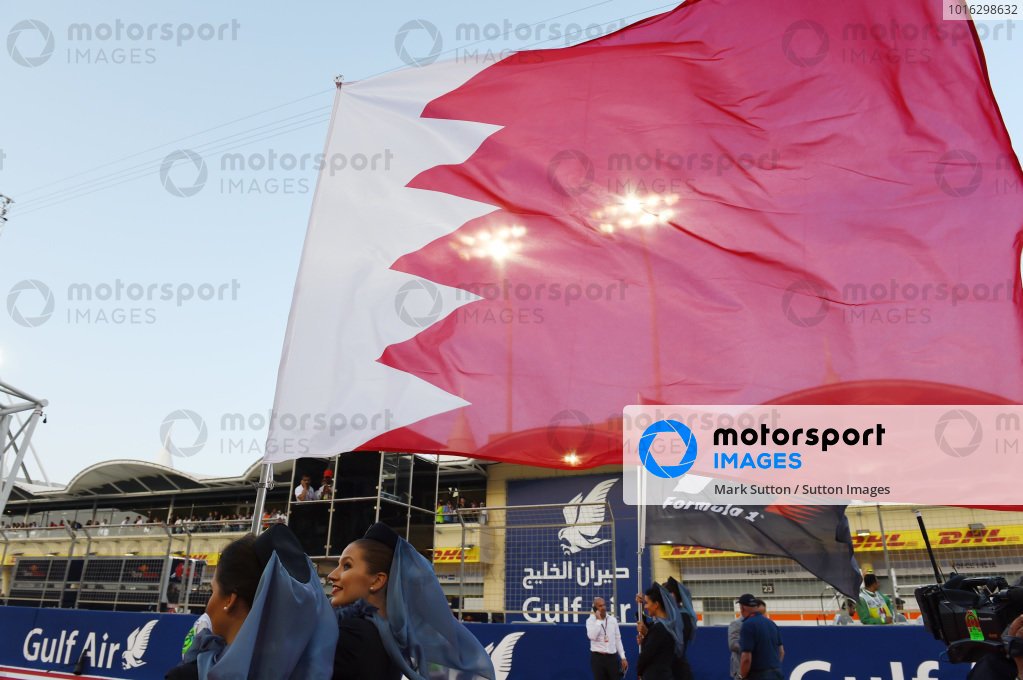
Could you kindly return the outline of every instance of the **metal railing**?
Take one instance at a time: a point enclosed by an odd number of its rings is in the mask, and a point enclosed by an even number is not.
[[[194,539],[223,539],[228,542],[248,533],[249,520],[210,520],[168,525],[161,522],[141,524],[10,528],[0,529],[1,565],[12,555],[17,558],[4,601],[8,604],[44,607],[190,611],[203,609],[211,593],[212,570],[206,568],[206,561],[192,553]],[[264,520],[264,526],[287,521],[279,518]]]

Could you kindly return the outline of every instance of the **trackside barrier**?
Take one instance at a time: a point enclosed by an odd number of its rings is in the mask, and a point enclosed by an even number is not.
[[[38,678],[43,671],[50,678],[111,678],[139,680],[159,680],[179,661],[183,639],[196,617],[177,615],[0,607],[0,680]],[[871,627],[857,626],[787,627],[781,629],[786,653],[783,668],[787,680],[964,680],[969,664],[954,665],[938,660],[944,648],[919,625]],[[509,680],[590,680],[588,644],[583,624],[466,624],[484,645],[493,645],[490,650],[500,679]],[[688,656],[697,680],[728,680],[728,654],[725,626],[700,627]],[[634,680],[637,651],[634,626],[622,626],[623,642],[631,666],[626,678]],[[83,651],[90,651],[90,661],[81,677],[70,674]]]

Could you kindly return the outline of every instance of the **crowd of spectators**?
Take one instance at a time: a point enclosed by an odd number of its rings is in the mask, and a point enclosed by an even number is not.
[[[459,523],[458,514],[461,514],[465,522],[485,524],[487,519],[486,502],[467,502],[464,497],[460,497],[456,500],[450,498],[438,505],[436,509],[436,524],[454,523]]]
[[[174,534],[195,533],[246,532],[251,529],[252,515],[239,513],[222,513],[218,511],[211,511],[203,515],[170,515],[165,522],[162,518],[153,518],[147,515],[125,515],[118,524],[111,524],[107,519],[86,521],[84,525],[76,520],[64,519],[47,524],[38,522],[0,522],[0,530],[4,531],[8,538],[42,538],[53,529],[67,528],[76,531],[84,529],[95,537],[162,533],[165,526]],[[286,515],[279,510],[269,508],[263,514],[264,526],[286,520]]]

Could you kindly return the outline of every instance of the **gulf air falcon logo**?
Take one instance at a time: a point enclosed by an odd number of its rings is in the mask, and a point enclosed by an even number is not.
[[[577,553],[610,542],[610,539],[599,539],[598,535],[606,519],[606,508],[604,504],[609,491],[619,479],[613,478],[599,483],[584,497],[582,493],[576,495],[563,510],[565,522],[571,526],[560,529],[557,536],[561,542],[561,547],[565,555]]]

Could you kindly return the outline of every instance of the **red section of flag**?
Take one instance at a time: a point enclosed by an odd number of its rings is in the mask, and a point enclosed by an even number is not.
[[[434,167],[409,185],[493,204],[495,211],[398,260],[392,268],[484,296],[383,354],[381,361],[470,401],[464,412],[478,449],[456,453],[554,467],[620,463],[621,440],[612,435],[625,404],[761,403],[834,382],[874,380],[929,381],[989,392],[1017,402],[1023,397],[1018,273],[1023,196],[998,187],[1023,180],[987,81],[982,55],[967,22],[944,22],[932,2],[845,3],[700,0],[587,44],[506,59],[425,108],[423,116],[503,125],[462,165]],[[411,435],[450,442],[456,416],[450,412],[377,437],[369,446],[411,451]]]

